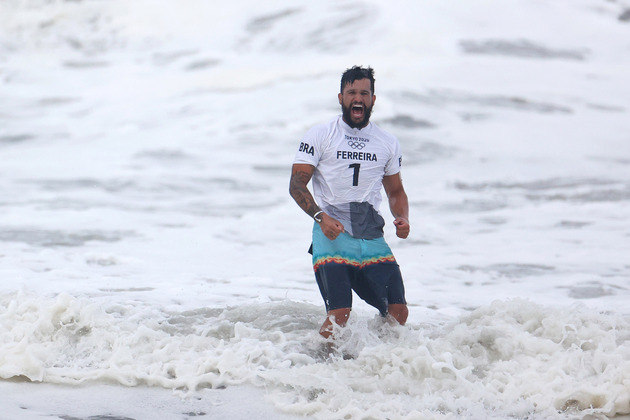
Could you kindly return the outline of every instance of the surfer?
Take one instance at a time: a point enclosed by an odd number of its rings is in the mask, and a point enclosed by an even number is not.
[[[314,220],[311,251],[316,280],[327,310],[327,316],[319,332],[326,339],[332,335],[334,323],[342,327],[346,324],[352,308],[352,289],[363,300],[380,311],[381,315],[404,325],[408,315],[402,278],[398,264],[383,237],[384,218],[378,212],[381,201],[381,188],[385,189],[398,238],[407,238],[410,230],[408,202],[400,174],[402,159],[398,138],[369,121],[376,98],[374,91],[374,72],[372,68],[355,66],[343,72],[338,99],[343,113],[330,121],[311,128],[301,141],[293,163],[290,184],[290,194],[301,208]],[[306,186],[312,178],[313,195]]]

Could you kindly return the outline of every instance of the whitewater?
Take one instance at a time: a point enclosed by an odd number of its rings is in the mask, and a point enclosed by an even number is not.
[[[178,2],[163,0],[4,0],[0,8],[0,419],[123,419],[240,418],[395,419],[602,419],[630,417],[630,30],[629,0],[375,1]],[[377,100],[371,120],[399,138],[404,157],[401,175],[410,201],[411,236],[397,239],[386,204],[380,209],[387,222],[385,236],[401,266],[410,313],[407,326],[391,326],[359,299],[332,355],[317,332],[325,313],[308,254],[312,222],[288,196],[288,183],[293,156],[306,130],[340,113],[336,96],[342,71],[356,64],[375,68]]]

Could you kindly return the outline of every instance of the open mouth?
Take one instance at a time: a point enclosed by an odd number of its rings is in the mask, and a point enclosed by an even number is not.
[[[363,118],[365,110],[364,111],[364,106],[361,104],[353,104],[351,108],[351,116],[354,118],[358,119]]]

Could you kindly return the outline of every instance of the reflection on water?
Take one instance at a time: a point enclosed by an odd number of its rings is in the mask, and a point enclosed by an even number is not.
[[[545,275],[554,270],[556,267],[544,265],[511,263],[506,263],[504,264],[495,264],[484,267],[477,267],[466,265],[458,267],[459,270],[473,273],[479,271],[490,274],[512,278],[516,278]]]
[[[0,138],[0,144],[4,144],[3,143],[7,144],[20,143],[26,141],[31,140],[35,138],[35,136],[30,134],[16,134],[14,135],[1,135]]]
[[[45,247],[80,247],[91,241],[110,242],[118,242],[125,238],[136,236],[136,233],[131,231],[100,231],[96,230],[90,231],[62,231],[41,229],[37,228],[21,229],[9,229],[5,228],[0,230],[0,241],[11,242],[21,242],[32,246]]]
[[[588,55],[588,51],[584,48],[576,49],[555,49],[544,46],[525,39],[515,40],[490,39],[488,40],[463,40],[459,42],[464,52],[471,54],[482,54],[495,55],[514,56],[527,58],[550,59],[562,59],[577,60],[581,61],[586,59]]]
[[[546,102],[538,101],[519,96],[485,95],[481,95],[470,92],[450,90],[437,90],[433,89],[423,93],[410,91],[405,91],[394,94],[403,101],[420,105],[428,105],[434,107],[444,107],[454,105],[467,105],[471,110],[476,109],[492,108],[513,110],[546,114],[572,114],[573,110],[568,106]]]

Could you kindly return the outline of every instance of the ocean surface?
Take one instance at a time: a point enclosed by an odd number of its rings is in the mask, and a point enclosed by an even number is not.
[[[119,419],[250,418],[385,419],[603,419],[630,416],[630,0],[378,1],[374,0],[330,1],[2,0],[0,8],[0,418]],[[340,112],[337,97],[341,72],[355,64],[375,67],[377,102],[371,120],[399,137],[404,156],[402,178],[410,201],[411,237],[397,239],[386,204],[380,209],[387,222],[385,235],[402,269],[410,311],[408,326],[395,328],[380,320],[375,310],[356,298],[350,323],[340,334],[336,351],[328,356],[317,332],[325,313],[307,252],[312,222],[287,195],[290,167],[301,137],[312,125],[330,120]]]

